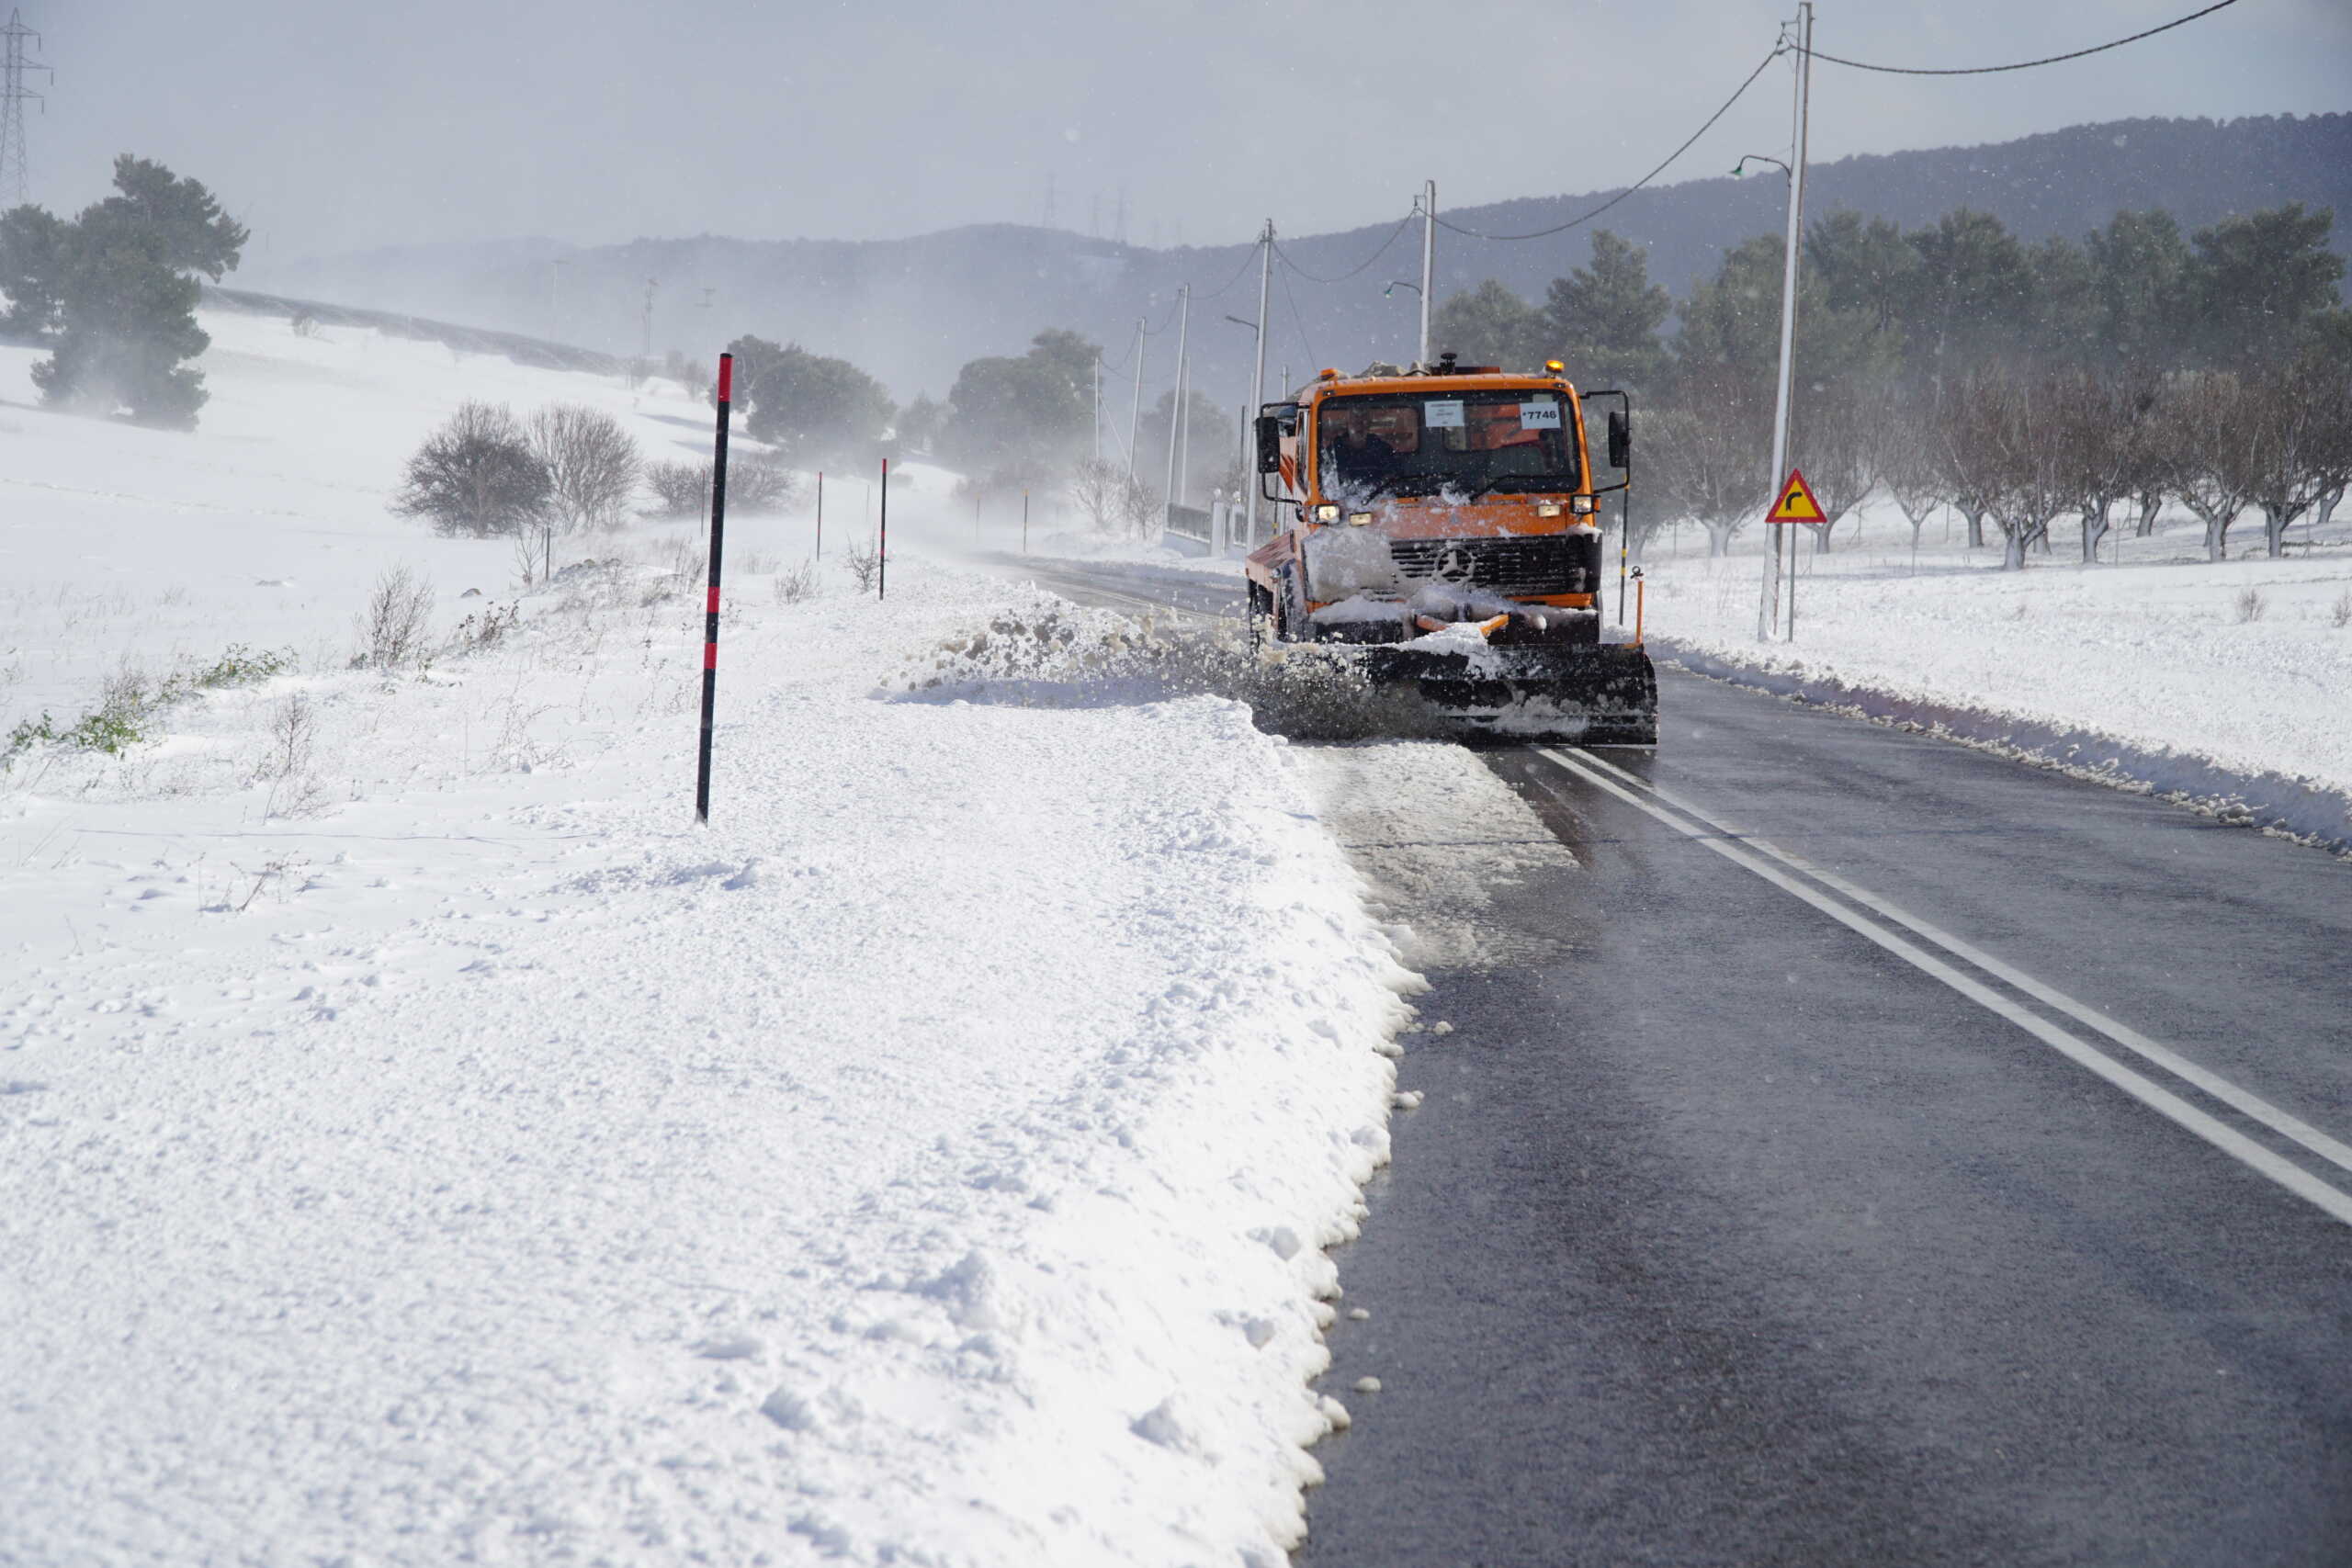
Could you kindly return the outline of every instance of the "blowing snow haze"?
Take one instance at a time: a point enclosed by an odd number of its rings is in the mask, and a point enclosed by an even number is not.
[[[1645,6],[1501,0],[1464,14],[1389,0],[1340,6],[1217,1],[1146,7],[1020,0],[1002,5],[771,6],[729,0],[685,7],[518,0],[495,6],[323,6],[263,0],[195,8],[148,0],[26,6],[57,76],[33,130],[33,200],[69,207],[103,185],[111,158],[126,150],[200,174],[256,231],[249,267],[373,247],[544,235],[583,245],[687,234],[868,240],[979,223],[1046,220],[1113,236],[1124,188],[1126,239],[1148,245],[1245,241],[1267,213],[1291,234],[1359,226],[1404,210],[1424,177],[1454,207],[1633,181],[1689,132],[1770,47],[1783,8],[1772,0],[1674,0]],[[2320,112],[2352,107],[2352,12],[2335,0],[2251,0],[2223,15],[2065,71],[1932,84],[1826,69],[1814,95],[1814,157],[1998,141],[2094,119]],[[2027,1],[1823,6],[1817,47],[1864,60],[1962,66],[2096,42],[2178,16],[2181,0],[2096,0],[2059,8]],[[1719,174],[1741,152],[1785,147],[1787,92],[1758,90],[1675,174]]]

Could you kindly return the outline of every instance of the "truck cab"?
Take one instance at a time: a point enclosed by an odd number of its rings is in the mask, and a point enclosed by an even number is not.
[[[1440,626],[1504,619],[1489,640],[1598,640],[1600,542],[1599,498],[1622,487],[1629,436],[1622,393],[1595,395],[1612,404],[1599,451],[1588,438],[1586,399],[1554,364],[1535,376],[1453,366],[1450,356],[1424,374],[1381,365],[1352,378],[1328,369],[1288,401],[1261,407],[1257,434],[1261,495],[1274,502],[1283,530],[1247,558],[1253,605],[1280,641],[1408,642]]]

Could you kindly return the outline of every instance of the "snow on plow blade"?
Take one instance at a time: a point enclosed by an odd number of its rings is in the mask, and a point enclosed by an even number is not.
[[[1625,645],[1587,644],[1547,648],[1493,648],[1459,653],[1401,648],[1368,648],[1367,673],[1375,683],[1414,688],[1423,703],[1449,727],[1467,735],[1519,741],[1546,740],[1580,745],[1656,745],[1657,739],[1657,697],[1654,666],[1641,647]]]

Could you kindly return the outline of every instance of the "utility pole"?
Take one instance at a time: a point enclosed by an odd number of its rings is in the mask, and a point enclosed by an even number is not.
[[[1184,398],[1184,374],[1189,317],[1189,284],[1180,286],[1179,310],[1180,333],[1173,391],[1170,409],[1170,424],[1167,435],[1166,478],[1163,489],[1163,521],[1167,515],[1167,508],[1176,503],[1179,476],[1177,423]]]
[[[1178,403],[1176,416],[1176,437],[1179,452],[1176,474],[1177,502],[1182,505],[1188,485],[1189,465],[1189,401],[1190,396],[1188,355],[1180,355],[1180,366],[1178,380]]]
[[[1147,319],[1139,318],[1136,324],[1136,360],[1130,429],[1127,444],[1127,474],[1130,481],[1134,480],[1137,453],[1136,444],[1139,427],[1140,395],[1143,378],[1147,332]]]
[[[1433,255],[1436,198],[1434,179],[1426,181],[1423,199],[1424,216],[1424,237],[1419,299],[1419,364],[1424,366],[1430,362],[1430,299],[1433,279]]]
[[[1792,166],[1790,173],[1784,247],[1783,290],[1774,429],[1767,493],[1777,496],[1787,472],[1799,262],[1802,232],[1813,14],[1812,0],[1801,0],[1797,27],[1799,31],[1792,111]],[[1767,525],[1773,544],[1765,558],[1764,580],[1760,590],[1757,640],[1768,641],[1779,623],[1779,584],[1785,525]],[[1793,570],[1793,547],[1787,551]]]
[[[650,373],[653,338],[654,299],[659,280],[648,278],[645,285],[642,327],[642,346],[636,376],[641,378]]]
[[[41,36],[22,23],[20,13],[13,8],[6,27],[0,29],[0,39],[5,39],[5,63],[0,65],[0,188],[13,188],[13,205],[24,205],[29,201],[29,174],[23,107],[27,101],[45,104],[44,96],[24,85],[28,71],[47,72],[53,83],[54,71],[27,55],[28,39],[38,48]]]
[[[1261,480],[1256,470],[1255,417],[1263,401],[1266,341],[1265,327],[1268,316],[1274,227],[1269,217],[1261,238],[1261,283],[1256,326],[1256,344],[1251,397],[1245,412],[1243,479],[1246,485],[1245,513],[1248,540],[1254,546],[1257,529],[1257,516]]]

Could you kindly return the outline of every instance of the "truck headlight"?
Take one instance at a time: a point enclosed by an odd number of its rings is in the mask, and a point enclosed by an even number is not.
[[[1351,513],[1348,518],[1348,522],[1352,525],[1361,526],[1369,525],[1373,520],[1373,513],[1368,511]]]
[[[1537,505],[1535,513],[1542,518],[1551,518],[1559,516],[1564,509],[1557,502],[1544,502]]]
[[[1321,524],[1335,524],[1340,519],[1340,509],[1337,504],[1324,503],[1314,507],[1312,513],[1313,521]]]
[[[1593,513],[1596,504],[1595,498],[1589,495],[1577,495],[1571,498],[1571,510],[1576,513],[1581,515]]]

